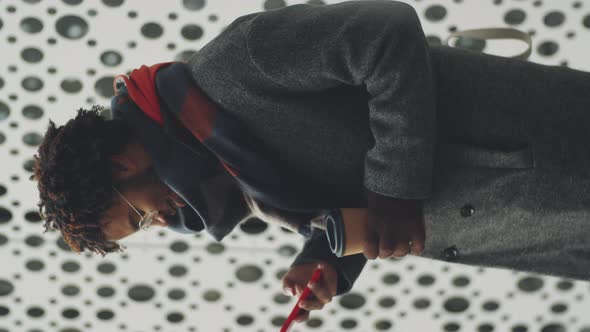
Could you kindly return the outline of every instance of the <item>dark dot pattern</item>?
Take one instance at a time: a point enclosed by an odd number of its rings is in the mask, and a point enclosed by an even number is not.
[[[454,47],[466,49],[475,51],[480,52],[484,49],[486,44],[485,40],[461,36],[455,41]],[[463,207],[460,212],[462,216],[470,216],[473,212],[473,207],[469,205]]]
[[[181,30],[181,34],[185,39],[190,40],[196,40],[202,37],[202,36],[204,32],[202,28],[198,25],[194,24],[189,24],[184,26]]]
[[[112,84],[114,77],[115,76],[106,76],[100,78],[95,82],[94,87],[96,93],[101,96],[107,98],[114,96],[114,93]]]
[[[525,21],[526,17],[526,13],[524,10],[520,9],[516,8],[518,9],[512,9],[506,12],[503,18],[505,23],[511,25],[517,25],[521,24]]]
[[[365,300],[364,296],[358,293],[347,293],[349,294],[345,294],[341,297],[339,302],[342,307],[349,309],[357,309],[361,307],[365,304],[366,300]]]
[[[75,78],[67,78],[63,80],[62,81],[60,85],[60,86],[64,92],[68,93],[73,94],[77,93],[81,91],[83,87],[82,83],[79,79]]]
[[[563,24],[565,20],[565,16],[563,12],[559,11],[551,11],[544,16],[543,20],[545,25],[549,27],[557,27]]]
[[[24,48],[21,52],[21,58],[25,61],[31,63],[39,63],[43,58],[43,53],[39,48],[33,47],[26,47],[28,48]]]
[[[544,280],[536,276],[526,276],[519,280],[517,285],[520,290],[524,292],[535,292],[540,290],[544,285]]]
[[[40,118],[42,117],[44,113],[43,108],[37,105],[30,104],[23,107],[22,111],[22,115],[26,118],[31,120],[35,120]]]
[[[104,286],[97,289],[97,295],[108,298],[108,297],[112,297],[115,293],[116,292],[115,289],[109,286]]]
[[[83,37],[88,33],[89,27],[87,21],[83,18],[78,16],[72,15],[67,15],[62,17],[61,17],[56,21],[55,26],[56,30],[60,36],[69,39],[79,39]]]
[[[72,6],[78,5],[83,2],[82,1],[82,0],[61,0],[65,3]]]
[[[100,61],[106,66],[113,67],[118,66],[122,61],[123,57],[122,57],[121,53],[115,50],[110,50],[103,52],[100,57]]]
[[[251,218],[239,225],[240,229],[244,232],[250,234],[259,234],[263,232],[268,228],[268,224],[267,224],[263,221],[257,218]]]
[[[545,56],[553,56],[559,49],[559,45],[554,41],[553,41],[547,40],[549,41],[544,41],[539,44],[537,48],[537,51],[540,55]]]
[[[42,80],[38,77],[32,76],[28,76],[23,79],[21,83],[22,87],[23,88],[28,91],[33,92],[38,91],[43,88],[44,84]]]
[[[9,117],[10,113],[10,107],[5,103],[1,101],[0,102],[0,121],[3,121]]]
[[[464,311],[469,307],[469,302],[467,299],[460,297],[451,297],[444,302],[444,308],[449,312],[456,313]]]
[[[129,298],[135,301],[139,302],[143,302],[151,300],[155,295],[155,291],[153,287],[149,285],[138,285],[131,287],[128,292],[128,294]]]
[[[182,2],[185,9],[192,11],[201,10],[205,5],[205,0],[183,0]]]
[[[141,30],[141,34],[146,37],[152,39],[154,39],[160,37],[163,33],[163,28],[159,23],[153,22],[149,22],[142,25]]]
[[[72,117],[78,108],[101,103],[104,117],[111,118],[109,100],[114,94],[112,83],[114,75],[126,73],[142,64],[190,60],[221,28],[225,29],[236,16],[251,11],[280,9],[293,3],[283,0],[266,0],[254,3],[252,8],[237,6],[230,12],[205,0],[180,0],[152,10],[131,1],[117,0],[84,1],[80,0],[26,0],[10,2],[0,8],[0,29],[4,66],[0,71],[0,144],[5,178],[0,180],[0,247],[3,266],[0,276],[0,332],[13,331],[36,332],[48,331],[75,332],[99,330],[118,331],[278,331],[297,299],[282,292],[281,283],[303,244],[303,238],[282,227],[274,227],[255,217],[239,225],[221,242],[214,241],[207,233],[187,235],[158,230],[129,239],[127,252],[102,258],[88,253],[74,254],[57,231],[42,232],[42,219],[37,210],[35,188],[26,181],[32,173],[32,155],[42,141],[45,125],[50,118],[60,125]],[[369,260],[352,291],[334,298],[321,310],[312,312],[308,321],[295,325],[292,331],[414,331],[559,331],[590,332],[590,317],[580,313],[590,306],[587,285],[580,281],[460,265],[408,256],[400,260]],[[578,57],[572,55],[587,48],[590,25],[590,8],[583,0],[551,4],[547,1],[497,0],[476,3],[462,0],[432,2],[407,0],[420,17],[428,45],[441,45],[450,32],[472,28],[509,26],[524,31],[533,37],[532,62],[587,68],[585,52]],[[477,38],[459,37],[450,42],[454,48],[499,54],[500,46]],[[456,216],[471,218],[484,210],[471,209],[469,202],[458,202]],[[473,24],[473,17],[489,16],[489,23]],[[324,0],[308,0],[309,5],[326,5]],[[144,313],[138,320],[132,310]],[[215,313],[215,319],[204,319]]]
[[[440,5],[432,5],[427,8],[424,14],[426,18],[427,19],[433,21],[439,21],[444,19],[447,14],[447,10],[444,6]]]
[[[102,3],[107,6],[110,7],[120,7],[124,2],[124,0],[102,0]]]
[[[38,33],[42,31],[44,26],[43,22],[38,18],[36,17],[24,17],[20,22],[20,28],[25,32],[30,34],[34,34]]]

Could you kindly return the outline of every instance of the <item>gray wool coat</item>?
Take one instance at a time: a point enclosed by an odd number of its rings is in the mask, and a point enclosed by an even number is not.
[[[366,0],[324,5],[301,4],[240,16],[187,61],[197,85],[221,107],[235,115],[267,144],[269,158],[280,160],[284,168],[308,175],[311,190],[330,189],[325,202],[327,207],[366,207],[361,194],[363,186],[390,197],[422,199],[426,234],[424,257],[460,264],[505,268],[590,281],[590,149],[586,143],[590,130],[590,73],[427,43],[417,14],[411,5],[396,1]],[[362,254],[339,258],[330,252],[324,232],[316,229],[291,266],[324,259],[334,265],[339,273],[338,294],[349,292],[367,261]],[[286,213],[285,218],[298,218]]]

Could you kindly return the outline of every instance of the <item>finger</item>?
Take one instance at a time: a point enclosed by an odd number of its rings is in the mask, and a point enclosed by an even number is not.
[[[390,227],[390,228],[380,234],[379,245],[379,258],[383,259],[388,257],[392,255],[396,246],[395,229],[394,227]]]
[[[310,292],[307,297],[303,300],[299,302],[298,306],[303,309],[309,310],[313,310],[318,307],[321,303],[313,293],[314,292]],[[301,297],[303,290],[304,289],[300,289],[302,290],[298,291],[296,296],[297,298]]]
[[[419,236],[413,236],[411,242],[410,249],[413,255],[421,256],[424,251],[424,240]]]
[[[283,287],[283,294],[289,296],[293,296],[297,293],[295,293],[295,288],[291,286],[287,286],[289,287]]]
[[[314,310],[319,310],[323,308],[324,305],[325,304],[316,299],[311,299],[307,298],[299,303],[299,307],[301,308],[309,311]]]
[[[396,235],[396,243],[394,252],[392,256],[399,257],[404,257],[408,253],[410,249],[409,244],[410,239],[409,230],[406,223],[398,225],[400,226]]]
[[[365,226],[365,234],[363,246],[363,252],[366,258],[372,260],[376,258],[378,254],[379,249],[379,237],[376,231],[373,226],[373,221],[368,221]],[[375,217],[369,216],[370,219]]]
[[[326,282],[323,278],[319,278],[321,279],[314,283],[309,283],[308,286],[313,294],[314,294],[317,300],[323,304],[325,304],[331,301],[332,295],[331,295]]]
[[[422,255],[424,249],[425,237],[424,227],[423,222],[418,222],[414,227],[412,232],[411,239],[411,252],[415,255]]]
[[[411,241],[410,248],[412,254],[416,255],[420,255],[424,248],[425,237],[424,222],[422,216],[417,216],[417,219],[409,225],[410,233],[409,241]]]
[[[421,256],[424,250],[424,243],[419,240],[412,240],[410,247],[411,248],[410,251],[413,255]]]
[[[309,311],[303,309],[299,311],[294,321],[301,322],[305,321],[309,319]]]
[[[311,291],[305,299],[299,302],[299,307],[306,310],[314,310],[320,307],[322,304],[318,299],[316,295],[313,293],[313,289],[310,289]]]
[[[409,253],[410,249],[408,242],[405,242],[401,241],[396,244],[395,250],[393,254],[393,256],[398,257],[403,257]]]

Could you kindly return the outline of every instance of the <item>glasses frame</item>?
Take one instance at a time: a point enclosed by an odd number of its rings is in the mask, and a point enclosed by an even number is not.
[[[139,227],[140,229],[145,231],[146,230],[150,227],[153,221],[158,214],[158,210],[154,210],[147,213],[143,215],[120,193],[113,185],[112,187],[127,204],[140,216]]]

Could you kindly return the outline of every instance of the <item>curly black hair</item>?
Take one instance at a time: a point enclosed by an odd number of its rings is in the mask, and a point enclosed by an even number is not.
[[[92,252],[99,253],[104,257],[108,253],[126,249],[114,241],[107,241],[99,222],[116,198],[111,186],[114,180],[114,173],[109,157],[123,152],[127,144],[134,140],[132,132],[126,123],[120,119],[107,119],[98,112],[104,108],[98,105],[93,105],[91,110],[79,109],[75,118],[71,119],[64,125],[57,128],[51,119],[43,140],[34,156],[33,174],[29,179],[38,181],[37,186],[40,194],[39,213],[44,220],[45,233],[49,230],[60,230],[64,240],[73,251],[79,253],[87,249]]]

